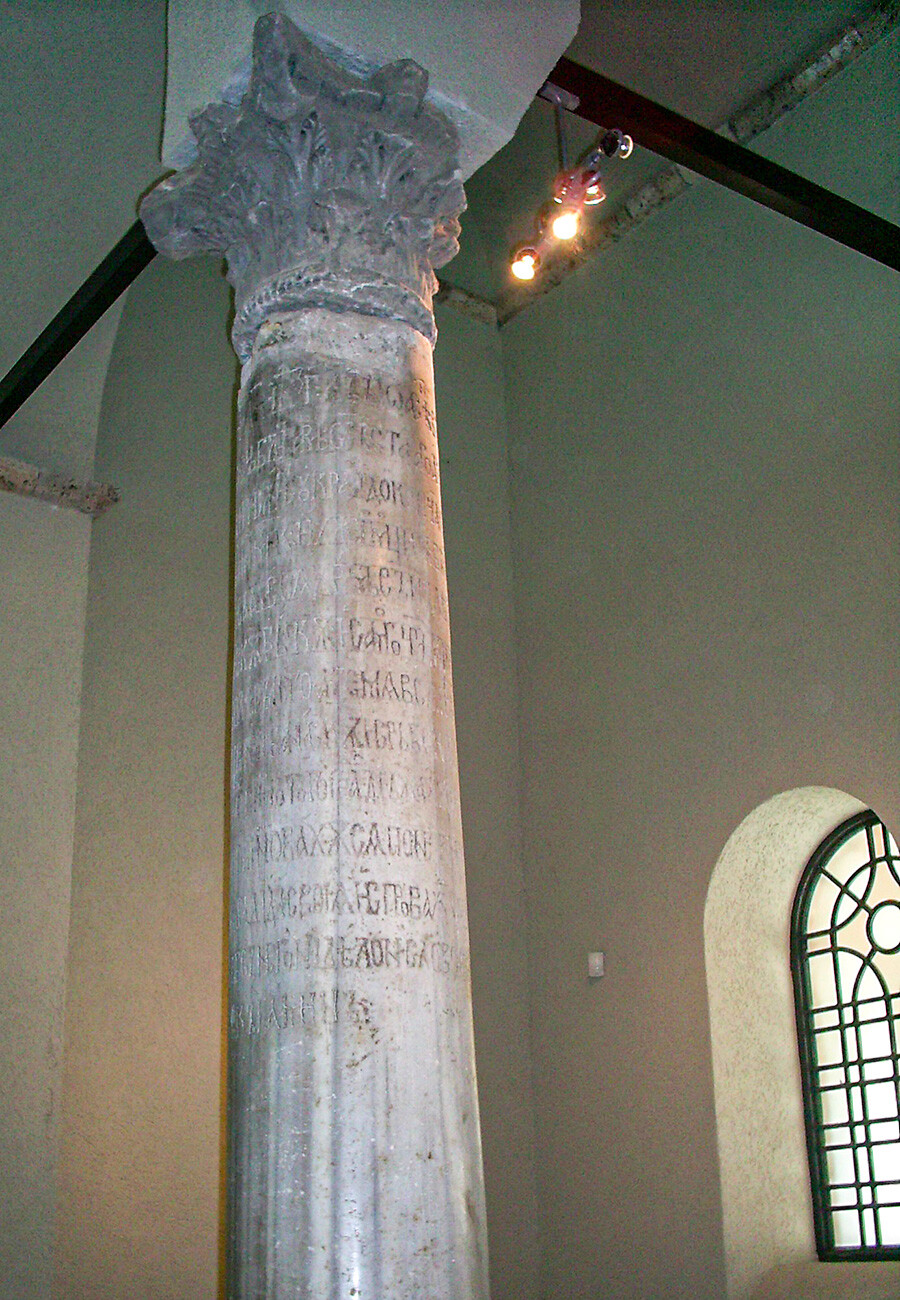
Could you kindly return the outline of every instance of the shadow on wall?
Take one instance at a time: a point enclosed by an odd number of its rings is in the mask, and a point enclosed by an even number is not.
[[[723,1212],[728,1300],[824,1300],[828,1297],[893,1300],[900,1294],[900,1263],[820,1263],[816,1258],[790,967],[790,916],[798,880],[812,853],[830,831],[865,805],[839,790],[809,786],[780,794],[757,807],[732,834],[715,867],[707,896],[704,927]]]

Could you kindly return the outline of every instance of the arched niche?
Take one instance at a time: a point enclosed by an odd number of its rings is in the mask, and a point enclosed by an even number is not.
[[[778,794],[752,811],[730,837],[715,866],[707,896],[704,929],[721,1182],[728,1300],[823,1300],[827,1297],[893,1300],[900,1294],[900,1263],[819,1263],[815,1250],[789,957],[789,929],[792,901],[802,870],[820,841],[844,820],[865,806],[839,789],[805,787]]]

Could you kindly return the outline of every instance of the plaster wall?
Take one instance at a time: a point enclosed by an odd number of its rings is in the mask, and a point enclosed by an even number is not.
[[[721,1300],[726,1290],[702,926],[709,875],[727,840],[749,811],[781,790],[816,784],[845,790],[899,826],[897,693],[900,529],[896,320],[900,301],[896,274],[704,183],[503,328],[510,453],[521,724],[523,856],[529,907],[538,1191],[546,1300],[647,1299]],[[773,130],[761,144],[779,160],[896,218],[895,43],[886,42]],[[806,1259],[795,1258],[770,1294],[811,1295]],[[588,983],[585,954],[605,950],[606,976]],[[861,134],[875,142],[869,158],[849,144]],[[760,1229],[749,1215],[742,1229],[748,1240]]]
[[[525,940],[526,911],[518,814],[518,739],[510,529],[506,466],[506,414],[503,402],[500,339],[496,331],[449,308],[438,307],[435,376],[452,641],[454,687],[469,915],[476,1052],[485,1176],[492,1300],[538,1300],[539,1269],[528,991],[528,957]]]
[[[123,499],[97,530],[91,562],[67,1022],[65,1155],[63,1171],[59,1293],[62,1300],[190,1300],[217,1295],[219,1272],[221,1061],[230,528],[231,428],[235,365],[227,341],[228,289],[211,261],[173,265],[158,260],[131,289],[114,349],[101,419],[96,472],[117,482]],[[477,323],[443,310],[435,359],[469,899],[476,1029],[494,1300],[536,1300],[538,1269],[521,871],[518,861],[515,690],[504,413],[498,335]]]
[[[158,145],[164,88],[165,0],[126,3],[116,0],[17,0],[0,5],[0,229],[4,293],[0,301],[0,372],[5,374],[134,221],[135,197],[159,175]],[[113,306],[0,432],[0,454],[24,460],[52,472],[90,479],[105,372],[122,306]]]
[[[96,528],[90,566],[66,1023],[65,1117],[60,1199],[59,1294],[65,1300],[156,1300],[216,1295],[219,1269],[222,968],[230,528],[231,404],[235,365],[226,334],[227,288],[211,262],[176,267],[158,258],[130,291],[112,356],[100,422],[96,473],[117,483],[122,499]]]
[[[74,817],[78,722],[90,524],[86,517],[0,493],[0,789],[0,915],[3,937],[0,947],[0,1222],[0,1289],[6,1300],[45,1300],[51,1287],[62,1077],[62,1043]]]

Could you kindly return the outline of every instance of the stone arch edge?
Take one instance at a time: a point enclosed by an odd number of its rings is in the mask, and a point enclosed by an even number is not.
[[[900,1294],[900,1263],[819,1263],[815,1252],[789,957],[791,908],[798,879],[815,848],[835,827],[867,805],[843,791],[820,785],[787,790],[764,801],[747,815],[727,840],[711,875],[704,915],[704,941],[709,1005],[728,1300],[825,1300],[826,1296],[856,1297],[860,1300],[890,1300]]]

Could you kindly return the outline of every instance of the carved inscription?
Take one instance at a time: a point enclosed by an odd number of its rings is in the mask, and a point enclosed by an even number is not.
[[[297,918],[312,917],[358,916],[379,918],[400,917],[405,920],[435,922],[446,919],[447,911],[443,890],[390,880],[375,879],[337,880],[318,882],[279,880],[237,896],[233,904],[234,918],[248,926],[277,926]]]
[[[430,935],[424,938],[379,934],[351,936],[320,935],[313,931],[301,937],[286,937],[263,944],[251,944],[232,950],[232,972],[245,980],[297,972],[350,970],[377,971],[432,969],[436,974],[449,974],[462,968],[460,955],[452,944]]]
[[[295,662],[299,656],[319,652],[334,657],[338,651],[369,657],[374,655],[412,660],[446,672],[449,666],[449,650],[444,636],[413,622],[399,621],[378,616],[369,618],[309,615],[294,617],[279,615],[245,629],[244,644],[235,655],[235,668],[241,672],[248,672],[270,662],[273,657],[285,657]]]
[[[351,367],[329,365],[312,359],[308,362],[283,362],[258,367],[250,383],[251,438],[264,436],[267,429],[283,420],[286,408],[293,404],[317,409],[320,424],[324,422],[323,413],[341,407],[353,413],[365,407],[384,414],[399,414],[412,417],[413,424],[422,421],[433,436],[436,432],[436,419],[429,386],[419,377],[405,384],[375,375],[363,375]],[[397,435],[412,443],[408,424]],[[384,444],[370,449],[385,451]]]
[[[312,767],[308,770],[276,774],[264,780],[259,778],[247,782],[240,790],[241,805],[250,808],[301,808],[317,805],[349,802],[362,805],[398,802],[402,806],[426,802],[434,797],[434,780],[429,774],[419,774],[413,777],[397,771],[355,768],[339,773],[324,767]]]
[[[243,531],[259,521],[282,516],[291,508],[325,504],[349,507],[356,503],[379,507],[394,507],[419,513],[437,527],[441,526],[441,514],[438,500],[432,493],[414,489],[400,481],[365,473],[312,470],[299,474],[292,474],[287,466],[274,465],[264,481],[243,495],[238,514],[238,527]]]
[[[432,855],[434,837],[431,831],[400,825],[381,825],[375,822],[355,822],[344,830],[331,821],[320,824],[304,823],[260,828],[252,839],[249,860],[253,867],[260,863],[293,862],[314,856],[332,858],[343,855],[358,859],[374,858],[411,859],[428,862]]]
[[[368,516],[349,518],[324,521],[314,518],[289,519],[279,518],[271,520],[266,529],[258,531],[246,541],[248,557],[255,572],[258,567],[267,565],[271,556],[286,552],[295,554],[301,562],[312,563],[312,559],[302,553],[333,549],[339,552],[375,552],[379,561],[410,564],[423,559],[438,575],[445,572],[443,550],[440,539],[421,533],[405,524]]]
[[[306,1029],[337,1024],[344,1020],[366,1027],[372,1023],[372,1002],[353,993],[336,990],[310,990],[240,1001],[233,999],[229,1013],[229,1025],[232,1036],[256,1035],[268,1032],[298,1028]]]
[[[456,941],[456,904],[444,885],[446,865],[461,858],[461,844],[441,818],[440,774],[452,760],[450,661],[435,422],[429,386],[418,378],[402,383],[316,362],[294,363],[263,353],[243,400],[236,515],[240,545],[236,579],[234,805],[231,974],[235,988],[230,1027],[237,1036],[367,1022],[373,1014],[365,983],[412,971],[418,978],[453,976],[466,966]],[[330,985],[352,979],[353,993]]]

